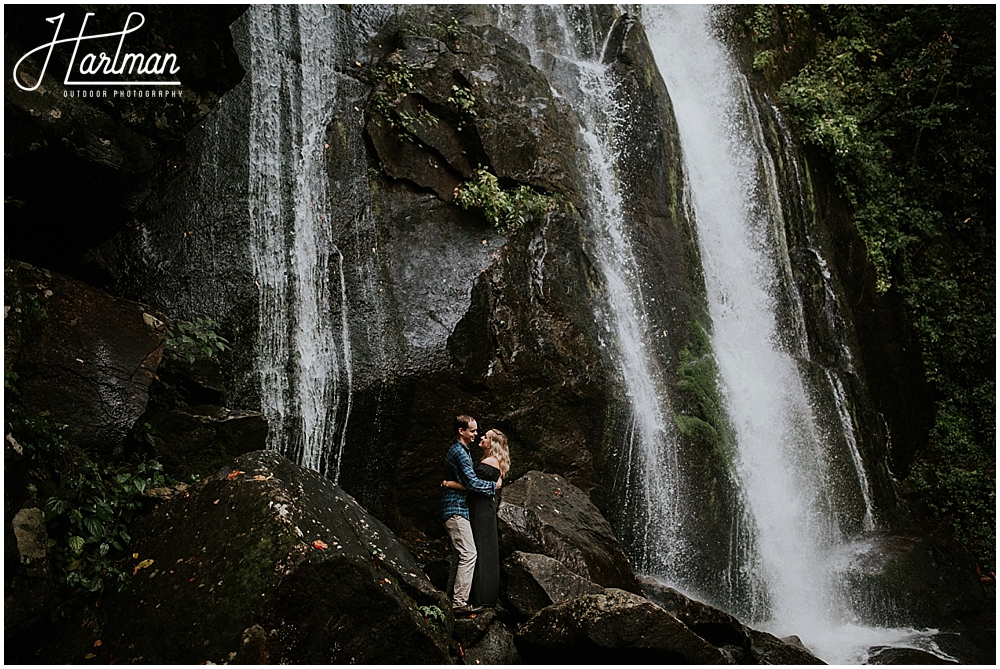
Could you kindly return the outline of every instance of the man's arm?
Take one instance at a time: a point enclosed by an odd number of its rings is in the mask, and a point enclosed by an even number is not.
[[[494,497],[497,485],[494,482],[482,480],[476,476],[472,463],[471,458],[460,446],[459,449],[456,465],[458,482],[462,484],[466,490],[470,490],[482,493]]]

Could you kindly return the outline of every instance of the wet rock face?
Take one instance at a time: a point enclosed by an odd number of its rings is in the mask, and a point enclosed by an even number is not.
[[[434,589],[409,554],[386,527],[366,513],[340,487],[268,450],[243,455],[210,479],[167,502],[134,525],[136,562],[153,561],[138,571],[129,590],[108,601],[102,648],[120,661],[186,663],[263,659],[273,663],[449,663],[446,641],[453,625],[447,597]],[[447,627],[441,635],[429,626],[417,606],[435,606],[445,613]]]
[[[882,616],[900,624],[922,627],[948,628],[960,620],[967,620],[981,614],[988,601],[969,554],[951,542],[925,536],[905,535],[887,535],[873,539],[867,549],[854,556],[847,575],[857,610],[866,611],[873,617]]]
[[[533,471],[503,488],[498,514],[501,553],[504,557],[515,551],[544,554],[557,560],[572,572],[601,586],[641,593],[641,588],[608,523],[584,493],[560,476]]]
[[[672,615],[694,633],[720,650],[732,664],[793,664],[802,665],[825,664],[802,646],[750,628],[726,612],[689,598],[675,589],[665,586],[653,579],[646,577],[639,577],[642,589],[647,598]]]
[[[159,313],[139,304],[111,297],[78,281],[8,259],[5,265],[5,340],[5,369],[17,372],[21,403],[27,416],[47,415],[51,423],[69,425],[68,438],[97,454],[108,456],[121,449],[129,430],[146,409],[149,386],[162,356],[164,329]]]
[[[501,31],[490,26],[461,28],[443,41],[434,37],[403,33],[397,36],[397,47],[372,70],[373,92],[368,104],[366,131],[387,175],[433,190],[443,201],[451,202],[455,187],[472,176],[479,166],[490,167],[503,184],[524,183],[546,192],[559,192],[576,201],[580,181],[568,108],[555,99],[545,78],[530,65],[526,50]]]
[[[6,195],[15,205],[5,207],[6,255],[92,281],[108,278],[81,263],[86,252],[108,240],[129,221],[143,195],[141,186],[147,173],[164,157],[176,151],[178,141],[214,107],[220,96],[241,80],[244,73],[234,50],[228,25],[244,10],[240,7],[93,8],[85,29],[86,36],[121,31],[130,12],[140,10],[147,21],[127,37],[125,50],[138,53],[176,54],[183,96],[167,98],[113,98],[113,92],[127,87],[65,87],[62,78],[74,50],[65,44],[54,49],[40,86],[34,91],[21,90],[9,76],[5,81],[6,137],[5,141]],[[18,6],[6,12],[5,60],[11,67],[27,52],[52,40],[56,29],[46,18],[65,12],[59,38],[79,34],[85,11],[82,7],[65,7],[59,11],[41,6]],[[28,88],[37,83],[47,50],[41,50],[18,70],[20,83]],[[107,97],[66,97],[63,92],[107,91]],[[118,45],[116,40],[98,46],[114,54]]]

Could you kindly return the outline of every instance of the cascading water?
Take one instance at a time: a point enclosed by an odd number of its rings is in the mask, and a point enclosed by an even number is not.
[[[843,435],[824,434],[800,366],[808,356],[802,312],[790,279],[775,173],[746,84],[712,31],[709,7],[646,7],[642,10],[654,55],[669,90],[680,132],[698,231],[713,330],[712,343],[719,369],[721,387],[738,444],[737,473],[756,527],[755,547],[767,593],[767,604],[753,607],[754,622],[780,635],[796,634],[823,659],[833,662],[857,662],[871,644],[917,644],[914,631],[877,629],[852,610],[841,579],[842,555],[850,554],[852,538],[843,527],[829,460],[833,442],[846,443],[859,478],[856,483],[864,497],[863,530],[875,526],[869,485],[857,446],[842,384],[828,371]],[[791,304],[782,317],[781,304]]]
[[[662,374],[652,348],[639,268],[629,240],[616,168],[621,156],[616,139],[622,120],[607,67],[603,62],[607,36],[596,35],[587,9],[542,5],[501,9],[497,24],[528,47],[534,65],[547,73],[556,95],[570,100],[581,121],[579,155],[588,179],[587,206],[592,235],[592,254],[606,284],[608,314],[597,314],[604,325],[628,403],[628,416],[610,449],[618,455],[623,470],[618,485],[629,493],[623,497],[622,521],[633,525],[619,530],[630,534],[639,550],[631,556],[638,570],[672,574],[679,569],[685,546],[682,532],[677,438]]]
[[[336,31],[330,28],[343,13],[316,5],[293,6],[253,6],[248,12],[251,50],[250,201],[253,236],[252,258],[260,294],[260,325],[257,354],[259,362],[262,409],[270,422],[269,445],[311,469],[336,476],[350,409],[351,393],[351,349],[347,326],[347,305],[342,253],[332,242],[324,145],[338,86],[333,65],[340,51],[335,43]]]

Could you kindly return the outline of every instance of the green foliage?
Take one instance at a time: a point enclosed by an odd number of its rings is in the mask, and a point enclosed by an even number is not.
[[[185,359],[192,364],[200,352],[211,358],[216,352],[220,352],[230,349],[229,341],[217,333],[218,324],[209,317],[200,317],[193,321],[174,321],[168,328],[165,339],[164,352],[164,358]]]
[[[446,618],[444,612],[437,606],[433,605],[419,606],[418,609],[428,623],[436,632],[443,633],[446,628]]]
[[[199,355],[210,357],[230,349],[230,341],[216,332],[219,325],[210,317],[200,317],[193,321],[176,320],[169,324],[165,338],[163,358],[154,380],[149,389],[149,402],[152,406],[167,410],[187,406],[185,391],[177,381],[176,367],[182,360],[192,365]],[[140,441],[151,443],[149,434],[143,431],[142,425],[137,425],[136,436]]]
[[[528,222],[542,217],[548,212],[558,210],[561,200],[556,196],[539,194],[524,184],[512,190],[505,190],[500,187],[497,177],[481,167],[476,172],[475,178],[462,184],[456,189],[455,200],[463,209],[475,208],[481,210],[489,222],[503,235],[507,236],[515,234]]]
[[[854,219],[883,293],[894,287],[905,300],[911,322],[920,337],[927,378],[939,402],[929,451],[918,458],[907,484],[927,509],[953,526],[956,534],[990,571],[995,559],[995,7],[962,5],[836,5],[811,8],[825,38],[814,57],[781,88],[780,99],[804,141],[820,149],[832,162],[841,190],[854,209]]]
[[[121,567],[131,538],[127,526],[140,509],[143,491],[169,483],[158,462],[101,464],[94,461],[83,451],[73,446],[67,437],[67,426],[55,424],[47,415],[31,416],[21,403],[17,374],[8,370],[5,374],[5,417],[8,434],[19,444],[28,463],[28,490],[33,494],[43,490],[49,557],[57,586],[55,614],[65,614],[86,595],[110,587],[120,590],[127,586],[131,574]]]
[[[410,12],[401,20],[399,30],[400,34],[408,34],[425,37],[432,37],[444,42],[452,42],[468,32],[456,17],[451,17],[446,23],[420,21]]]
[[[142,462],[137,464],[99,465],[81,454],[78,459],[59,471],[59,493],[48,498],[45,503],[50,555],[56,583],[62,587],[65,600],[58,609],[66,613],[72,600],[67,596],[76,592],[93,593],[108,587],[121,591],[128,586],[131,573],[121,567],[130,538],[127,526],[141,507],[143,491],[166,484],[167,480],[158,462]]]

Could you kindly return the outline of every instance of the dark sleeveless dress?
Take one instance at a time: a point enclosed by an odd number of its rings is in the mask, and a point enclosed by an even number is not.
[[[496,508],[496,502],[488,496],[470,491],[467,495],[467,501],[477,554],[474,576],[469,601],[473,605],[488,607],[495,607],[498,599],[500,583],[500,572]],[[489,481],[498,481],[500,473],[499,469],[479,462],[474,468],[477,478]]]

